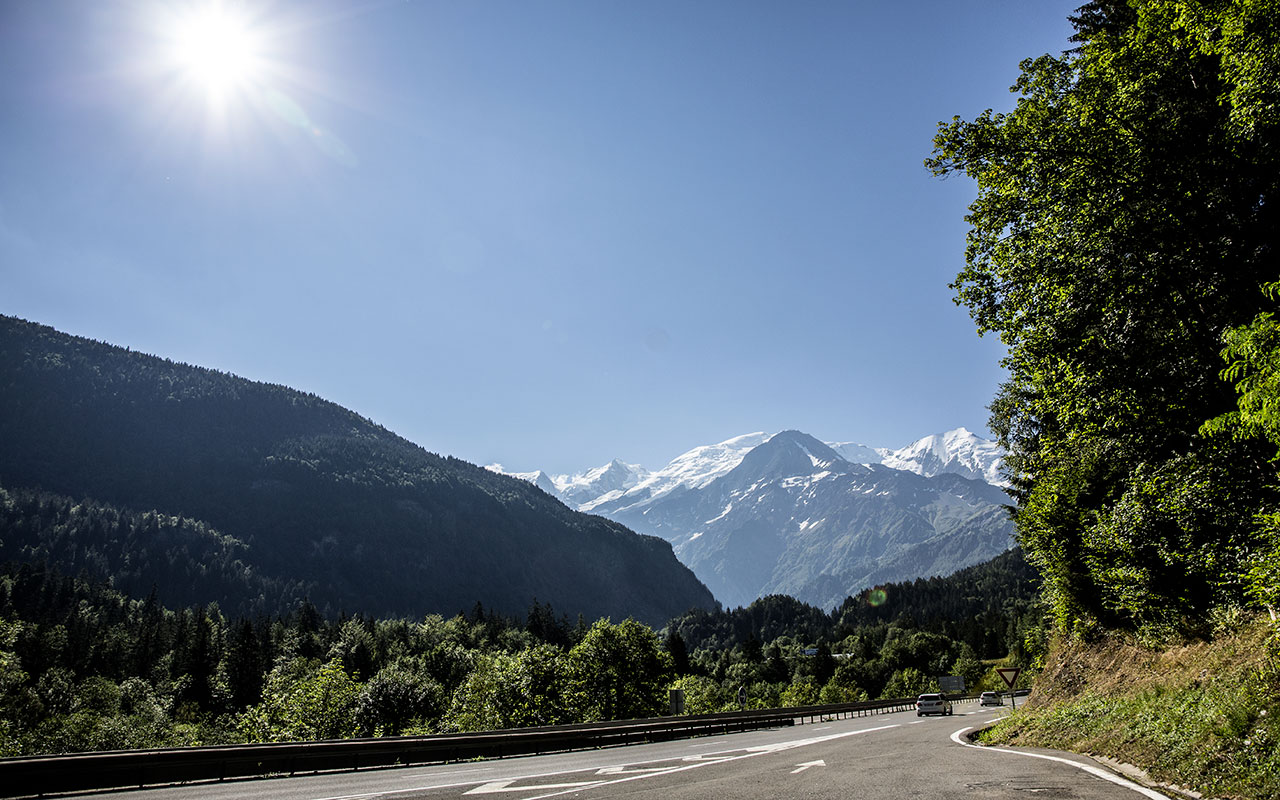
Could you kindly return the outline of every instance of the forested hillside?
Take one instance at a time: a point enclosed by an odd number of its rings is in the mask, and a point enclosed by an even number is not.
[[[45,561],[73,574],[81,569],[144,596],[154,584],[162,602],[173,604],[218,602],[229,611],[285,613],[306,596],[325,613],[409,614],[454,613],[478,602],[513,614],[537,598],[575,615],[633,617],[657,624],[692,607],[715,608],[714,599],[660,539],[639,536],[614,522],[574,512],[534,487],[461,461],[432,454],[341,407],[309,394],[147,356],[8,317],[0,319],[0,500],[0,561]]]
[[[812,642],[839,642],[858,631],[895,624],[905,628],[939,634],[969,646],[980,659],[994,659],[1025,654],[1025,636],[1037,639],[1042,616],[1038,606],[1039,580],[1017,547],[988,562],[961,570],[949,576],[882,585],[848,598],[831,613],[786,596],[776,595],[759,599],[746,607],[714,612],[695,610],[670,621],[668,628],[682,637],[691,649],[723,650],[742,646],[750,641],[767,642],[783,637]]]

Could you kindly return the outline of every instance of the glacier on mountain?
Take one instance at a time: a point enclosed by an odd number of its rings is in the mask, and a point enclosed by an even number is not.
[[[949,472],[985,481],[993,485],[1008,486],[1008,481],[1002,476],[1003,452],[997,443],[976,436],[962,427],[944,433],[924,437],[899,450],[886,453],[880,463],[892,468],[905,470],[928,476]]]

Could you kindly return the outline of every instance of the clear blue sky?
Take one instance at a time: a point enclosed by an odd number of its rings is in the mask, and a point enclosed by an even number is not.
[[[923,167],[938,120],[1009,108],[1020,59],[1067,49],[1074,0],[811,2],[578,0],[224,3],[222,46],[189,32],[207,3],[88,0],[0,0],[0,311],[98,340],[316,393],[361,413],[429,450],[521,470],[575,471],[618,458],[656,468],[688,448],[756,430],[801,429],[820,438],[899,447],[920,436],[964,425],[985,435],[989,401],[1001,378],[999,342],[980,338],[946,286],[963,265],[964,212],[975,191],[966,179],[934,180]]]

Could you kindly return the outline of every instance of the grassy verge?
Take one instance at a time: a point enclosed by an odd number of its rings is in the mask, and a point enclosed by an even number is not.
[[[1055,642],[1028,703],[982,736],[984,743],[1048,747],[1109,757],[1144,768],[1155,780],[1192,789],[1210,797],[1280,800],[1280,636],[1272,622],[1256,618],[1239,624],[1210,642],[1189,642],[1157,649],[1117,637],[1090,644]]]

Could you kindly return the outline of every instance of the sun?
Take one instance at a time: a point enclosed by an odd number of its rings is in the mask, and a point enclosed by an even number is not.
[[[141,12],[135,24],[142,35],[138,52],[122,58],[122,72],[131,75],[151,95],[150,118],[165,136],[198,133],[204,143],[218,149],[242,146],[268,129],[279,135],[300,134],[325,155],[349,167],[359,163],[353,152],[334,131],[315,121],[306,109],[304,92],[314,92],[326,86],[324,76],[306,69],[298,56],[308,51],[299,34],[317,24],[306,10],[282,10],[271,0],[132,0],[140,4]]]
[[[222,3],[211,2],[172,19],[168,37],[171,60],[186,78],[202,86],[213,98],[226,99],[227,95],[249,87],[260,77],[263,65],[260,37],[251,20],[243,11]]]

